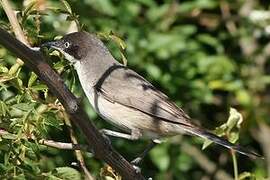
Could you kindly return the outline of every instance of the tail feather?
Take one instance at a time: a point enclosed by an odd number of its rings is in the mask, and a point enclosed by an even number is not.
[[[236,151],[253,159],[258,158],[263,158],[263,156],[256,153],[252,151],[247,149],[248,148],[242,147],[243,146],[233,144],[227,140],[214,134],[204,130],[197,128],[192,128],[192,130],[188,130],[190,133],[206,139],[213,141],[215,143],[225,147],[229,149],[235,150]]]

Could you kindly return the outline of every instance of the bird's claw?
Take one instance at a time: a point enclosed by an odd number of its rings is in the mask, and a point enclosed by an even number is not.
[[[133,165],[134,170],[135,168],[136,173],[141,173],[141,168],[135,165]]]
[[[142,158],[140,157],[138,157],[136,158],[130,162],[132,163],[130,164],[137,165],[142,161]]]

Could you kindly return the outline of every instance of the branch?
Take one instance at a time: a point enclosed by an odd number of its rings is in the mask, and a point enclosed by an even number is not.
[[[22,30],[15,13],[12,8],[8,0],[2,0],[0,1],[5,12],[8,18],[11,25],[11,26],[16,38],[22,42],[29,47],[29,44]],[[17,68],[18,68],[23,65],[23,61],[18,58],[17,59]]]
[[[25,62],[26,66],[33,70],[38,76],[49,88],[52,93],[57,97],[64,107],[70,116],[73,123],[77,125],[85,136],[87,142],[92,149],[94,154],[97,159],[102,159],[111,166],[125,179],[145,179],[142,175],[134,169],[132,165],[126,160],[117,152],[113,149],[110,143],[102,135],[92,123],[83,109],[78,103],[76,98],[69,90],[64,83],[60,76],[49,66],[44,57],[40,51],[34,51],[30,49],[1,28],[0,29],[0,44],[1,44],[10,51]]]
[[[59,149],[68,150],[85,150],[90,152],[92,152],[87,149],[89,149],[86,145],[76,144],[70,143],[58,142],[51,140],[42,139],[38,141],[39,144],[55,148]]]
[[[39,144],[55,148],[59,149],[68,150],[83,150],[92,153],[92,150],[86,145],[70,143],[58,142],[53,140],[41,139],[38,142]],[[9,135],[13,136],[17,136],[17,135],[9,133],[8,131],[1,129],[0,130],[0,137],[2,136]],[[28,138],[30,140],[32,140],[36,138],[33,136]]]
[[[266,160],[265,162],[266,162],[268,171],[268,175],[270,178],[270,150],[269,152],[270,146],[270,141],[269,137],[270,131],[270,126],[265,123],[261,122],[259,124],[259,129],[253,132],[252,134],[260,143],[264,152]]]
[[[222,169],[218,169],[218,167],[215,163],[211,161],[200,151],[195,147],[190,145],[187,143],[182,143],[181,148],[182,151],[186,153],[192,157],[197,157],[193,160],[195,160],[201,168],[205,170],[208,174],[212,175],[218,180],[232,180],[233,178],[223,170]]]
[[[75,151],[75,155],[77,159],[80,164],[80,166],[82,169],[85,175],[85,179],[90,180],[94,180],[94,178],[91,174],[86,167],[84,159],[82,153],[80,149],[76,150]],[[70,136],[72,144],[78,144],[78,142],[74,132],[72,128],[73,128],[71,124],[70,120],[68,116],[65,111],[64,113],[63,111],[62,111],[64,119],[65,122],[68,127],[68,129]]]
[[[8,18],[14,33],[17,39],[24,43],[25,45],[29,46],[29,44],[24,34],[22,29],[21,28],[16,16],[16,15],[12,9],[11,5],[10,5],[8,0],[1,0],[1,3],[6,14]]]

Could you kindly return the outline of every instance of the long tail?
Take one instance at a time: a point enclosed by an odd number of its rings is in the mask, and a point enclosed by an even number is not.
[[[253,159],[258,158],[263,158],[263,156],[258,154],[239,145],[236,145],[231,143],[227,140],[214,134],[200,128],[194,127],[190,128],[185,129],[190,133],[197,136],[207,139],[211,140],[212,141],[217,144],[221,145],[229,149],[232,149],[236,151]]]

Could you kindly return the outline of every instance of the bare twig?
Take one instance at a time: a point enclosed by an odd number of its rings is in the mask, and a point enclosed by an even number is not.
[[[88,150],[88,147],[85,145],[84,145],[69,143],[58,142],[51,140],[42,139],[38,141],[39,144],[44,145],[55,148],[60,149],[73,150],[77,150],[79,149],[84,150]]]
[[[236,25],[232,19],[231,18],[230,6],[229,5],[227,1],[222,0],[221,2],[220,0],[220,8],[222,13],[222,17],[225,21],[225,23],[226,27],[231,35],[234,35],[236,33],[237,29]]]
[[[64,107],[70,116],[73,123],[77,125],[85,136],[88,144],[92,149],[93,147],[93,152],[96,158],[102,159],[120,173],[123,179],[144,179],[144,177],[127,161],[117,152],[113,149],[109,141],[101,135],[98,130],[91,122],[87,115],[83,109],[78,103],[76,98],[69,90],[64,83],[60,76],[49,66],[41,52],[32,50],[19,41],[17,40],[4,30],[0,27],[0,43],[6,48],[12,52],[18,57],[24,60],[25,64],[35,72],[38,76],[49,88],[52,93],[57,97]]]
[[[21,28],[16,16],[15,12],[13,11],[11,6],[8,0],[1,0],[1,3],[6,14],[8,18],[14,33],[17,39],[24,43],[25,45],[30,46],[24,34],[22,29]]]
[[[184,144],[181,144],[182,150],[189,155],[193,157],[197,157],[193,159],[196,161],[197,161],[198,165],[208,173],[212,175],[214,175],[215,179],[220,180],[232,180],[233,178],[223,170],[222,169],[218,169],[217,165],[213,162],[211,161],[199,150],[197,148],[186,143],[182,143]]]
[[[14,33],[17,39],[19,40],[29,47],[30,46],[24,34],[22,29],[21,28],[15,13],[12,8],[8,0],[1,0],[1,3],[4,10],[8,18]],[[24,62],[18,58],[17,57],[16,63],[16,67],[18,68],[24,64]]]
[[[68,143],[58,142],[51,140],[42,139],[38,141],[39,144],[44,145],[55,148],[59,149],[74,150],[82,150],[86,151],[91,152],[90,148],[87,147],[89,146],[84,145]],[[10,135],[16,137],[16,135],[14,134],[12,134],[7,131],[3,129],[0,129],[0,136]],[[35,139],[34,136],[32,136],[27,139]]]
[[[238,180],[238,167],[236,155],[235,151],[231,150],[231,152],[233,163],[234,175],[234,179],[237,180]]]
[[[260,124],[259,122],[259,130],[254,131],[253,134],[254,137],[259,140],[260,143],[264,152],[267,165],[268,169],[268,177],[270,177],[270,150],[269,152],[270,146],[270,140],[269,136],[270,132],[270,126],[266,124],[261,122]]]
[[[84,159],[82,153],[80,149],[76,150],[75,149],[75,154],[77,159],[80,164],[80,166],[84,172],[85,176],[85,179],[90,180],[94,180],[94,178],[88,170],[85,164]],[[78,144],[78,142],[74,132],[72,128],[72,125],[69,119],[67,114],[64,111],[63,114],[64,120],[66,124],[69,128],[68,128],[72,144]]]

